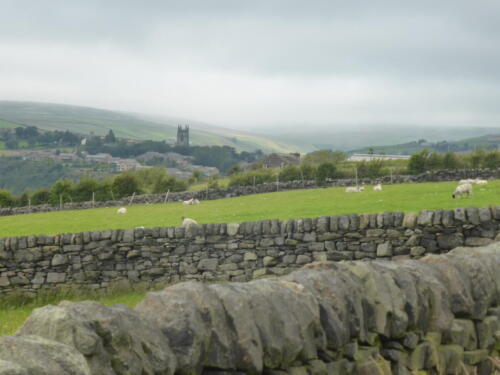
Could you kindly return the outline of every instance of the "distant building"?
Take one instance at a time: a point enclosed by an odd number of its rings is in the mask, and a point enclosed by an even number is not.
[[[282,168],[288,165],[300,165],[300,153],[280,154],[274,153],[269,155],[268,155],[259,161],[263,164],[264,168]]]
[[[395,155],[375,154],[353,154],[346,160],[349,161],[361,161],[382,160],[406,160],[410,158],[410,156],[408,155]]]
[[[187,125],[183,127],[180,125],[178,125],[176,146],[187,147],[189,147],[189,126]]]

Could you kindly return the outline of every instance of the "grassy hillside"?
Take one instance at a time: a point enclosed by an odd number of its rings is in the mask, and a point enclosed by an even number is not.
[[[192,124],[189,120],[151,118],[144,115],[85,107],[44,103],[0,101],[0,127],[33,126],[51,130],[70,130],[78,133],[104,135],[112,128],[118,137],[147,140],[146,139],[175,141],[178,124]],[[295,147],[247,133],[213,127],[208,127],[205,131],[203,123],[196,122],[196,126],[191,128],[191,144],[202,145],[225,145],[233,147],[240,151],[250,151],[261,149],[266,152],[289,152],[296,151]]]
[[[19,126],[20,125],[11,122],[0,119],[0,128],[14,128]]]
[[[453,151],[473,151],[478,148],[485,149],[500,148],[500,133],[476,137],[463,139],[455,141],[433,143],[429,144],[425,143],[421,144],[415,141],[400,144],[380,146],[376,146],[372,147],[375,153],[396,154],[404,154],[409,155],[426,148],[432,151],[445,152],[448,150]],[[359,148],[350,152],[357,153],[367,153],[370,151],[370,147]]]
[[[473,126],[467,127],[412,126],[408,125],[396,126],[392,125],[368,126],[344,126],[340,125],[324,126],[316,126],[312,124],[294,124],[293,126],[287,127],[270,126],[265,128],[251,130],[258,134],[293,145],[298,145],[309,150],[330,149],[346,151],[364,149],[375,146],[377,150],[387,145],[403,145],[421,139],[425,139],[430,142],[435,142],[445,140],[450,141],[457,141],[473,137],[478,137],[490,134],[500,134],[500,127],[489,128]]]
[[[456,186],[456,182],[415,184],[408,184],[385,186],[383,192],[373,192],[369,186],[362,194],[346,194],[342,188],[302,190],[254,195],[220,200],[206,201],[197,206],[185,206],[179,203],[136,206],[129,207],[127,215],[116,215],[116,208],[70,211],[24,215],[0,218],[0,237],[17,236],[35,234],[50,234],[124,228],[170,226],[180,225],[182,216],[190,217],[201,223],[241,222],[275,218],[283,219],[354,213],[373,213],[387,211],[417,211],[423,209],[453,209],[459,207],[497,205],[500,194],[500,180],[496,180],[483,187],[475,186],[473,198],[452,199],[451,194]]]

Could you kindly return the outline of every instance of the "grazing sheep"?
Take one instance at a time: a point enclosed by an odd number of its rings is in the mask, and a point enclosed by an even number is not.
[[[488,184],[488,181],[487,180],[477,179],[475,180],[475,184],[480,185],[484,185]]]
[[[188,218],[187,218],[183,216],[181,219],[182,219],[182,225],[185,226],[194,225],[198,225],[198,224],[195,220]]]
[[[127,213],[127,209],[124,207],[122,207],[117,210],[117,214],[125,214]]]
[[[472,185],[470,184],[463,184],[458,186],[457,186],[453,194],[452,193],[452,198],[456,198],[457,196],[461,196],[460,197],[466,193],[468,198],[472,193]]]
[[[355,193],[364,191],[364,187],[347,187],[345,191],[347,193]]]
[[[474,184],[475,182],[475,180],[473,179],[463,179],[458,182],[459,185],[470,184]]]
[[[185,201],[183,201],[183,204],[186,205],[191,205],[200,204],[200,201],[198,199],[192,198],[192,199]]]
[[[374,186],[373,189],[375,191],[382,191],[382,185],[380,184],[378,184]]]

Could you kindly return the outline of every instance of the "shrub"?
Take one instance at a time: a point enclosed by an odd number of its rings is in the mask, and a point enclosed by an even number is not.
[[[302,179],[302,176],[301,171],[299,167],[294,165],[288,165],[286,166],[280,170],[279,175],[279,180],[284,182],[289,181],[297,181]]]
[[[6,190],[0,190],[0,207],[12,207],[14,202],[14,200],[10,192]]]
[[[130,174],[125,173],[117,176],[113,181],[112,186],[112,190],[116,199],[131,195],[135,192],[136,194],[140,193],[139,186],[139,181],[135,176]]]
[[[95,179],[87,177],[83,177],[74,187],[72,196],[75,201],[88,201],[92,200],[92,194],[98,190],[98,183]]]
[[[31,198],[31,201],[32,205],[37,205],[46,204],[50,203],[50,194],[51,196],[49,189],[41,189],[34,192]]]
[[[319,165],[317,170],[316,179],[319,182],[324,182],[328,179],[337,177],[336,176],[337,170],[335,165],[331,162],[326,162]]]
[[[54,204],[59,204],[60,200],[63,202],[67,202],[72,200],[71,196],[73,188],[73,184],[71,180],[67,179],[63,179],[57,181],[52,187],[50,191],[50,201]]]

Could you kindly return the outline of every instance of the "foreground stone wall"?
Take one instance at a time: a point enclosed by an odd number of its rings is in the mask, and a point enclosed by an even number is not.
[[[449,210],[422,211],[418,214],[397,212],[373,214],[332,216],[289,220],[268,220],[235,224],[206,224],[198,226],[144,229],[112,230],[50,236],[34,236],[0,239],[0,293],[23,290],[30,293],[60,285],[86,286],[95,289],[106,288],[116,282],[168,283],[183,280],[222,280],[243,281],[266,275],[282,275],[313,261],[413,257],[418,258],[429,253],[444,253],[457,246],[481,246],[500,239],[500,206]]]
[[[167,202],[178,202],[195,198],[202,200],[211,200],[279,191],[335,187],[355,186],[356,182],[354,179],[339,179],[320,184],[315,181],[298,181],[275,183],[265,183],[254,186],[232,187],[221,189],[211,189],[207,191],[185,192],[169,193]],[[388,176],[374,179],[359,179],[359,184],[372,185],[380,183],[385,184],[456,181],[467,178],[500,179],[500,168],[495,169],[481,169],[445,170],[428,172],[418,175],[397,175],[392,178]],[[62,208],[64,210],[88,209],[93,208],[126,206],[130,204],[157,204],[165,202],[166,194],[147,194],[124,198],[120,200],[101,202],[87,202],[65,203]],[[60,206],[44,205],[39,206],[10,208],[0,208],[0,216],[7,216],[43,212],[61,211]]]
[[[285,277],[260,280],[244,283],[204,284],[196,282],[181,283],[148,295],[134,310],[121,305],[106,307],[93,302],[64,303],[35,310],[15,337],[0,337],[0,375],[36,375],[69,374],[73,375],[233,374],[293,374],[300,375],[353,374],[366,375],[417,374],[495,374],[500,368],[500,243],[480,248],[458,248],[445,255],[428,255],[421,260],[329,262],[311,264]]]

